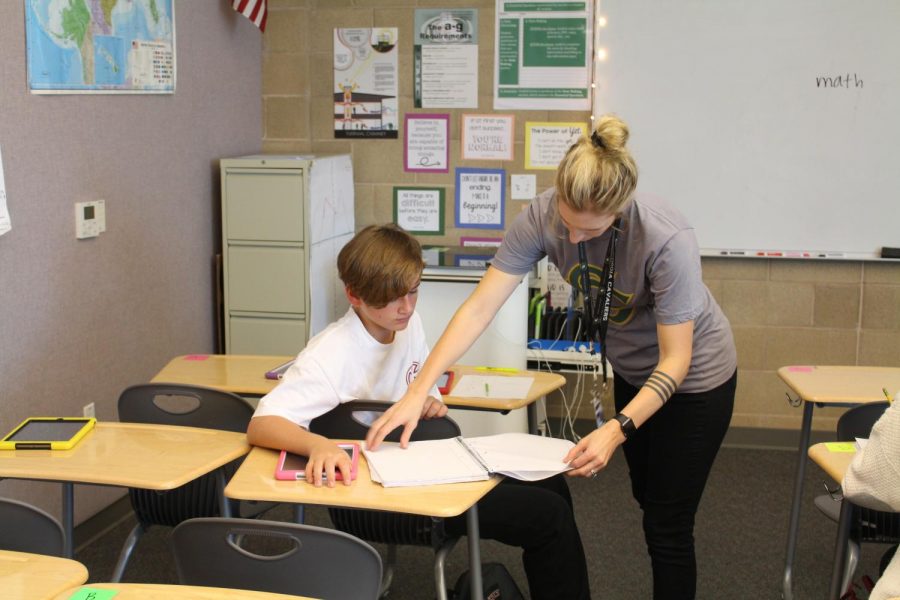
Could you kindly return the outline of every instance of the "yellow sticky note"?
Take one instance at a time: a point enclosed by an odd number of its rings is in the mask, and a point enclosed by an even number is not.
[[[854,442],[830,442],[825,444],[827,449],[831,452],[844,453],[856,453],[856,447]]]

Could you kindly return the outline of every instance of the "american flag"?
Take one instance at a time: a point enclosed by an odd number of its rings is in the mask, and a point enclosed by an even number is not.
[[[232,0],[232,5],[234,9],[246,17],[263,32],[265,31],[267,14],[267,0]]]

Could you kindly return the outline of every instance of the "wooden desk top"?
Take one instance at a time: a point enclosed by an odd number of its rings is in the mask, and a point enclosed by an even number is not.
[[[371,480],[369,469],[364,456],[360,456],[357,479],[348,487],[339,481],[334,488],[322,487],[318,488],[305,481],[280,481],[273,478],[279,452],[255,446],[225,488],[226,497],[243,500],[271,501],[391,511],[438,517],[450,517],[459,515],[466,511],[500,482],[502,477],[497,476],[485,481],[414,487],[385,488]]]
[[[780,378],[803,400],[808,402],[842,404],[858,404],[886,400],[881,388],[886,388],[892,394],[900,389],[900,368],[852,366],[795,366],[784,366],[777,371]]]
[[[182,355],[174,358],[151,380],[155,383],[179,383],[205,386],[232,392],[241,395],[262,396],[270,392],[279,382],[265,378],[264,373],[294,358],[290,356],[217,355]],[[465,407],[504,411],[512,410],[526,406],[541,397],[565,385],[565,378],[560,374],[532,371],[507,372],[503,371],[482,371],[474,367],[458,365],[451,368],[455,373],[454,386],[464,374],[500,376],[527,376],[535,379],[525,399],[480,398],[467,398],[455,397],[451,394],[444,396],[444,402],[450,407]]]
[[[200,354],[176,356],[150,381],[154,383],[178,383],[210,387],[238,394],[264,396],[278,384],[277,380],[266,379],[264,373],[294,358],[294,356],[219,355]]]
[[[194,586],[135,583],[89,583],[84,588],[113,590],[117,592],[114,600],[156,600],[160,599],[199,600],[301,600],[308,597],[236,589]],[[75,587],[55,597],[55,600],[67,600],[81,588]]]
[[[51,556],[0,550],[0,589],[4,598],[19,598],[40,599],[53,597],[68,588],[84,583],[88,577],[87,568],[82,564],[73,560]]]
[[[134,487],[147,489],[164,490],[176,488],[249,452],[245,434],[217,430],[163,425],[108,422],[99,422],[72,450],[26,450],[0,451],[0,477]]]
[[[808,451],[808,456],[828,474],[835,482],[841,482],[847,469],[855,456],[856,452],[834,452],[828,449],[826,443],[817,443],[810,447]]]

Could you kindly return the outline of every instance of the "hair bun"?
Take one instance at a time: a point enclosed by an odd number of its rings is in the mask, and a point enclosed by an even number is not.
[[[629,135],[629,131],[627,125],[618,117],[611,114],[606,114],[598,119],[591,136],[591,140],[594,146],[601,149],[620,150],[624,148],[627,142]]]

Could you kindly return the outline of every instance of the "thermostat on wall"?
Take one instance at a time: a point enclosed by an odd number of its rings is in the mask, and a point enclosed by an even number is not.
[[[82,239],[96,237],[106,229],[105,222],[105,200],[88,201],[75,203],[76,223],[76,239]]]

